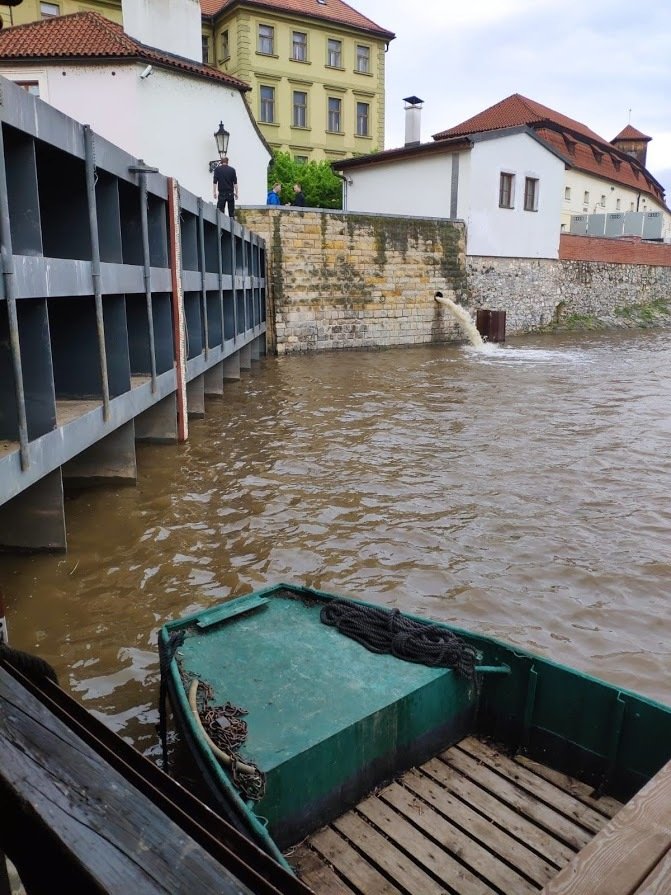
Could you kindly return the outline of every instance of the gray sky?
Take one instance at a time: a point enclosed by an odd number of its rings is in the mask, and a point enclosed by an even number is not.
[[[608,141],[629,123],[653,139],[648,148],[647,167],[666,190],[667,205],[671,203],[671,0],[460,0],[417,0],[347,0],[353,7],[396,35],[386,56],[386,149],[404,144],[403,96],[416,95],[424,100],[421,139],[426,142],[435,133],[459,123],[512,94],[519,93],[585,124]]]

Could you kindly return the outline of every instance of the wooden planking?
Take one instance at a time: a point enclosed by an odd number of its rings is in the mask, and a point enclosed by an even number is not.
[[[423,813],[423,829],[417,829],[395,810],[396,805],[388,805],[379,799],[371,798],[359,804],[358,809],[388,837],[408,854],[427,871],[442,880],[460,895],[486,895],[495,891],[470,869],[461,865],[451,854],[463,855],[454,847],[450,847],[450,836],[441,831],[441,824],[447,826],[441,817],[429,807]],[[393,799],[394,790],[399,794],[404,792],[400,786],[392,785],[383,791]],[[412,795],[406,793],[406,811],[413,815],[412,808],[408,809],[408,803],[413,801]],[[464,846],[468,850],[467,837]],[[444,847],[436,849],[436,843]],[[439,887],[438,891],[443,892],[445,888]],[[424,835],[429,830],[431,835]],[[482,875],[487,875],[483,868]]]
[[[131,892],[135,895],[155,895],[179,892],[251,893],[251,889],[243,885],[219,862],[110,765],[2,668],[0,668],[0,791],[4,805],[0,815],[0,840],[8,851],[23,849],[14,859],[28,891],[46,891],[45,878],[53,885],[55,872],[61,874],[57,882],[61,889],[73,891]],[[79,887],[68,889],[76,878]]]
[[[354,811],[350,811],[336,820],[333,825],[338,831],[356,844],[387,876],[395,881],[401,890],[409,895],[444,895],[445,891],[444,887],[433,879],[408,857],[400,851],[384,836],[376,830]],[[489,895],[488,890],[484,889],[482,895]],[[387,830],[385,835],[390,836],[393,831]]]
[[[634,895],[668,895],[671,890],[671,850],[669,850],[654,869],[636,890]]]
[[[668,857],[671,846],[671,761],[641,789],[604,828],[543,890],[543,895],[633,895],[647,879],[651,880],[648,887],[665,894],[671,891],[671,864]],[[666,874],[666,881],[658,875],[662,872]]]
[[[385,815],[393,812],[379,799],[367,800],[357,807],[363,813],[433,873],[455,885],[453,881],[454,872],[447,874],[444,859],[449,854],[456,855],[474,875],[478,874],[493,887],[521,895],[534,895],[539,887],[530,883],[498,857],[469,835],[397,784],[391,784],[381,794],[391,807],[407,817],[421,829],[414,831],[414,836],[408,836],[404,827],[394,823]],[[434,842],[442,846],[441,850],[436,850]]]
[[[290,857],[292,865],[296,871],[299,878],[315,892],[319,895],[354,895],[354,893],[334,871],[331,866],[325,863],[316,853],[306,846],[299,846]]]
[[[486,788],[499,799],[547,830],[570,846],[576,851],[585,846],[592,836],[589,831],[546,804],[537,800],[528,791],[489,768],[463,751],[454,747],[441,754],[442,759]]]
[[[575,851],[548,832],[497,799],[495,795],[480,786],[474,781],[439,759],[434,759],[422,765],[422,771],[430,775],[452,792],[482,814],[489,817],[512,835],[524,842],[558,870],[573,857]]]
[[[328,827],[321,830],[310,839],[311,846],[331,864],[336,871],[356,890],[367,895],[404,895],[351,846],[345,839],[332,829]],[[315,895],[321,895],[318,889]]]
[[[604,816],[560,788],[487,745],[469,736],[459,743],[459,747],[473,757],[509,779],[593,833],[599,832],[604,825]]]
[[[547,767],[525,756],[517,755],[514,759],[515,763],[520,764],[559,787],[606,817],[610,819],[623,807],[623,803],[609,796],[594,797],[593,788],[563,773]]]
[[[523,875],[542,886],[554,876],[556,868],[518,840],[496,825],[493,818],[480,814],[429,777],[415,771],[410,771],[401,780],[402,784],[464,830],[494,853],[498,855]],[[423,820],[421,816],[415,822],[423,826]],[[386,789],[380,796],[387,798]]]

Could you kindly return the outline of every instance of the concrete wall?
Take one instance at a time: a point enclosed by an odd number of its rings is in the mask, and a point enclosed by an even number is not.
[[[269,283],[268,314],[269,349],[278,353],[341,348],[364,348],[465,340],[465,335],[447,309],[433,300],[437,291],[467,307],[473,319],[478,308],[506,311],[508,335],[531,332],[571,317],[594,317],[611,324],[626,321],[638,305],[671,304],[671,246],[642,244],[638,241],[562,236],[562,252],[567,260],[476,256],[464,253],[464,225],[458,222],[330,212],[261,208],[240,210],[239,219],[266,239]]]

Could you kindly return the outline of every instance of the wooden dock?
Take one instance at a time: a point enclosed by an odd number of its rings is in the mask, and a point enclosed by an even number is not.
[[[522,757],[511,759],[473,738],[469,738],[386,786],[296,847],[289,858],[301,877],[318,895],[535,895],[669,895],[671,891],[671,765],[662,771],[626,806],[608,797],[595,798],[590,787]]]

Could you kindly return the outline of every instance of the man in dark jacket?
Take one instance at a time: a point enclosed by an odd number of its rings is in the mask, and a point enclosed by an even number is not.
[[[235,208],[235,201],[238,197],[238,188],[237,177],[235,169],[228,164],[228,157],[223,157],[221,162],[215,169],[213,173],[213,188],[214,198],[218,200],[217,205],[218,209],[224,212],[227,206],[229,215],[233,219]]]
[[[303,207],[305,206],[305,198],[303,193],[301,184],[296,182],[293,186],[294,194],[295,194],[293,200],[291,204],[294,206]]]

